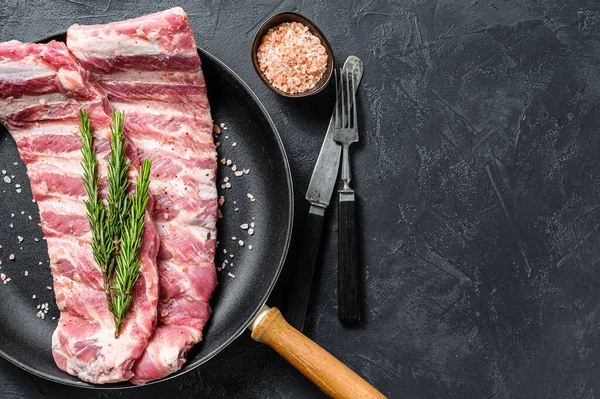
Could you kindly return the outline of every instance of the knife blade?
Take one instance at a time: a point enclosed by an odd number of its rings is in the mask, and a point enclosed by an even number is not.
[[[336,184],[341,156],[341,146],[333,140],[333,116],[330,120],[326,134],[313,171],[305,197],[311,205],[305,224],[303,241],[293,275],[288,302],[286,318],[290,324],[300,331],[303,329],[308,307],[314,271],[319,248],[320,239],[325,211],[329,204]],[[355,90],[358,90],[363,74],[363,63],[357,56],[349,56],[343,65],[343,71],[356,67],[356,83]]]

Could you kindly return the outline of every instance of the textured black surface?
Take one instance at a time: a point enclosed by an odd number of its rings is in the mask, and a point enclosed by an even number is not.
[[[324,229],[325,244],[321,272],[316,281],[314,303],[305,332],[388,395],[397,398],[470,397],[592,398],[600,395],[600,244],[600,157],[598,98],[600,90],[600,5],[591,1],[537,0],[431,0],[296,2],[286,1],[238,2],[57,0],[48,2],[7,0],[0,4],[0,39],[34,40],[66,28],[73,22],[96,23],[129,17],[179,4],[188,11],[200,45],[227,63],[247,81],[265,103],[281,133],[290,159],[296,191],[296,232],[300,232],[308,206],[302,199],[328,120],[333,100],[331,88],[308,100],[282,99],[265,87],[253,71],[248,54],[254,30],[268,14],[297,9],[318,24],[333,45],[339,65],[351,53],[363,58],[366,73],[359,98],[362,102],[362,142],[355,147],[353,160],[359,211],[365,309],[363,328],[345,329],[337,321],[335,205],[329,212]],[[156,386],[115,394],[119,398],[157,397],[318,398],[320,393],[272,351],[252,342],[246,334],[214,361],[181,378]],[[1,360],[0,373],[4,396],[108,398],[107,393],[70,389],[36,379]],[[270,303],[282,304],[285,275]]]

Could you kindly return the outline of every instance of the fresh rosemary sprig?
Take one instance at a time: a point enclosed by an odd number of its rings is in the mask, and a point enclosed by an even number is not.
[[[149,188],[151,163],[149,159],[145,159],[140,169],[140,174],[136,181],[136,193],[131,199],[131,211],[123,226],[120,244],[120,250],[116,259],[116,267],[112,290],[113,294],[112,305],[116,328],[115,337],[118,337],[122,323],[130,307],[133,296],[132,293],[133,288],[139,276],[139,270],[141,266],[139,258],[139,254],[142,243],[142,237],[144,229],[144,220],[148,198],[148,192]]]
[[[93,144],[93,136],[89,116],[86,111],[80,110],[78,115],[81,123],[80,129],[83,159],[82,163],[83,171],[83,183],[87,198],[84,202],[86,206],[87,215],[92,233],[92,247],[94,259],[100,268],[102,272],[106,296],[110,307],[110,275],[108,272],[114,263],[115,243],[112,236],[106,231],[107,213],[106,209],[99,196],[99,191],[97,173],[97,162],[95,156],[95,148]]]
[[[151,161],[146,159],[142,164],[136,184],[135,194],[126,195],[129,184],[127,174],[130,164],[125,157],[126,145],[123,138],[124,128],[124,112],[113,113],[113,125],[111,129],[111,153],[108,163],[108,189],[107,208],[99,196],[97,164],[90,119],[86,111],[79,112],[83,160],[83,184],[88,198],[84,201],[92,233],[92,247],[94,259],[102,271],[104,286],[109,309],[114,316],[115,324],[115,337],[119,336],[122,324],[132,303],[134,286],[137,281],[141,264],[139,260],[139,252],[141,248],[150,179]]]
[[[120,239],[122,234],[123,224],[128,217],[130,206],[128,197],[126,193],[129,186],[129,182],[127,175],[130,164],[125,156],[126,144],[123,139],[124,129],[124,112],[113,112],[113,125],[111,128],[111,145],[110,143],[111,154],[108,163],[108,195],[107,202],[108,208],[106,228],[107,234],[113,241],[117,252],[119,251]],[[110,262],[108,266],[106,274],[112,277],[114,270],[115,262]]]

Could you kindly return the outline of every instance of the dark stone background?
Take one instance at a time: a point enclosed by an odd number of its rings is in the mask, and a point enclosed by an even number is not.
[[[362,102],[361,141],[354,151],[355,184],[359,197],[366,320],[362,328],[347,330],[337,322],[336,291],[335,205],[326,221],[323,256],[306,333],[389,396],[399,398],[466,397],[589,398],[600,396],[600,177],[599,97],[600,91],[600,3],[592,1],[536,0],[492,0],[302,1],[183,1],[1,0],[0,5],[0,40],[33,41],[64,30],[72,23],[105,23],[180,5],[187,11],[199,44],[233,68],[259,95],[279,128],[291,162],[297,199],[295,244],[308,206],[303,198],[332,107],[332,87],[310,100],[281,99],[262,84],[251,67],[249,51],[255,29],[267,16],[285,10],[298,10],[318,24],[332,43],[339,65],[351,53],[364,59],[366,73],[360,95]],[[253,342],[246,333],[215,360],[180,378],[157,385],[114,393],[68,388],[33,377],[0,359],[0,397],[144,398],[153,397],[310,398],[322,395],[269,348]],[[284,307],[285,274],[269,303]]]

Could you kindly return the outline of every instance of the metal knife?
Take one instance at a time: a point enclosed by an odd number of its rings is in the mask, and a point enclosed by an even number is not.
[[[288,302],[286,318],[289,323],[301,332],[303,329],[309,302],[312,282],[319,245],[325,211],[329,204],[336,184],[341,156],[341,146],[333,140],[333,116],[329,124],[305,197],[311,204],[305,225],[303,240],[293,274]],[[344,63],[343,70],[351,69],[360,70],[356,74],[356,83],[355,90],[358,90],[363,74],[362,61],[357,57],[351,56]],[[357,64],[361,67],[356,68]]]

